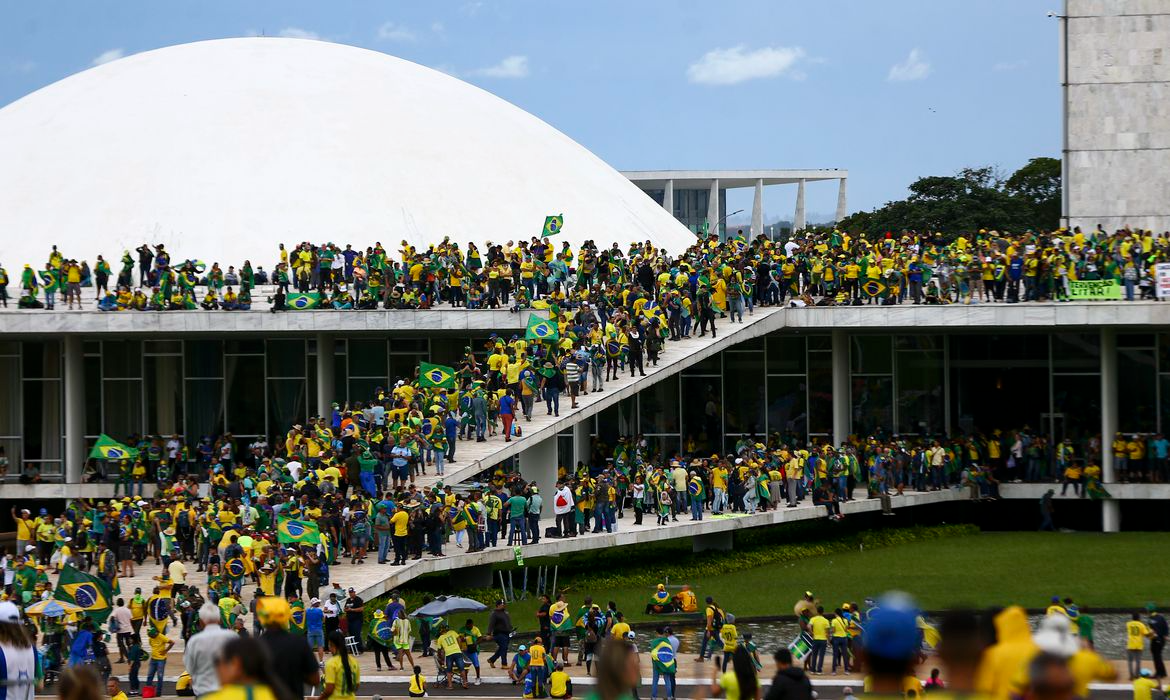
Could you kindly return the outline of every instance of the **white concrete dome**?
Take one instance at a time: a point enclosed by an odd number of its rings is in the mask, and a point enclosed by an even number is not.
[[[66,257],[91,260],[103,253],[117,272],[121,253],[145,243],[165,243],[173,260],[194,259],[238,265],[246,259],[270,269],[279,243],[332,241],[362,249],[378,240],[393,253],[402,239],[424,247],[447,236],[462,243],[521,241],[540,234],[546,214],[564,214],[564,232],[553,241],[594,239],[599,245],[647,239],[676,253],[693,243],[694,236],[618,172],[556,129],[504,100],[447,74],[378,52],[321,41],[269,38],[243,38],[197,42],[140,53],[81,72],[37,91],[0,109],[0,259],[15,279],[23,262],[42,268],[53,243]]]

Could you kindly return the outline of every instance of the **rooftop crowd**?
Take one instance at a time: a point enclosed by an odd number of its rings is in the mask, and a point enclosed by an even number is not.
[[[1110,233],[1098,226],[1095,231],[999,232],[854,234],[830,229],[798,232],[782,243],[761,236],[749,241],[740,230],[721,243],[717,235],[701,238],[686,251],[662,251],[647,243],[601,248],[589,241],[579,248],[544,237],[513,243],[462,246],[448,240],[421,250],[403,242],[396,251],[377,243],[362,250],[346,245],[302,243],[289,250],[282,243],[270,271],[247,260],[237,266],[173,259],[164,246],[144,244],[114,264],[100,255],[93,261],[71,259],[54,245],[45,263],[26,263],[16,281],[0,266],[0,302],[7,306],[9,282],[18,284],[18,307],[55,309],[60,296],[67,309],[87,307],[82,290],[92,291],[99,310],[249,310],[257,286],[272,287],[269,308],[284,310],[290,295],[311,295],[313,308],[351,309],[460,307],[529,309],[543,300],[570,310],[586,303],[613,305],[614,297],[636,286],[664,309],[676,303],[684,315],[697,315],[700,289],[707,286],[712,304],[722,312],[741,305],[798,305],[1063,301],[1070,299],[1070,282],[1113,279],[1129,299],[1154,297],[1154,265],[1170,260],[1170,233],[1123,229]]]

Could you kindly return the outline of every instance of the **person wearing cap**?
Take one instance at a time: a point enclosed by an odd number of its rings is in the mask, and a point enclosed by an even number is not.
[[[311,648],[317,655],[319,662],[324,662],[325,637],[324,632],[324,612],[319,598],[313,597],[310,601],[310,606],[305,612],[305,622],[306,638]]]
[[[869,612],[862,640],[860,664],[871,672],[866,684],[866,694],[905,696],[909,691],[919,696],[922,686],[912,673],[919,659],[922,642],[922,632],[918,623],[919,612],[910,599],[902,594],[891,594],[882,599],[878,608]]]
[[[33,700],[36,690],[37,666],[37,653],[34,647],[34,639],[22,623],[20,609],[14,602],[4,601],[0,603],[0,650],[2,654],[0,661],[0,672],[4,673],[4,687],[8,700]]]

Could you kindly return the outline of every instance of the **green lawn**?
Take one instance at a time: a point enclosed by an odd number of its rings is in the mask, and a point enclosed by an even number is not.
[[[1158,533],[1127,533],[1106,535],[1091,533],[985,533],[977,535],[940,539],[754,567],[739,572],[670,582],[691,584],[701,598],[712,594],[728,611],[742,617],[791,614],[793,604],[804,590],[811,590],[827,604],[862,600],[893,588],[911,593],[925,609],[937,609],[965,605],[982,607],[1018,603],[1028,607],[1044,607],[1052,595],[1071,596],[1081,605],[1093,608],[1143,606],[1148,600],[1170,605],[1170,593],[1164,584],[1170,577],[1170,561],[1163,555],[1170,535]],[[620,587],[602,590],[579,590],[563,579],[557,585],[568,585],[567,599],[574,610],[586,594],[602,605],[613,599],[631,622],[654,619],[641,613],[652,590],[645,587]],[[535,630],[536,599],[511,604],[513,623],[521,630]],[[477,621],[486,624],[486,614]]]

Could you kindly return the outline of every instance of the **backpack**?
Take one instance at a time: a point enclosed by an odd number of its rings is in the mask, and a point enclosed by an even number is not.
[[[717,605],[712,605],[708,607],[714,611],[712,619],[712,628],[717,631],[722,628],[724,621],[724,613]]]
[[[368,535],[368,525],[367,521],[363,519],[363,520],[354,522],[352,525],[352,535],[363,536]]]
[[[115,634],[119,632],[119,626],[117,618],[110,616],[108,624],[108,630],[111,634]]]

